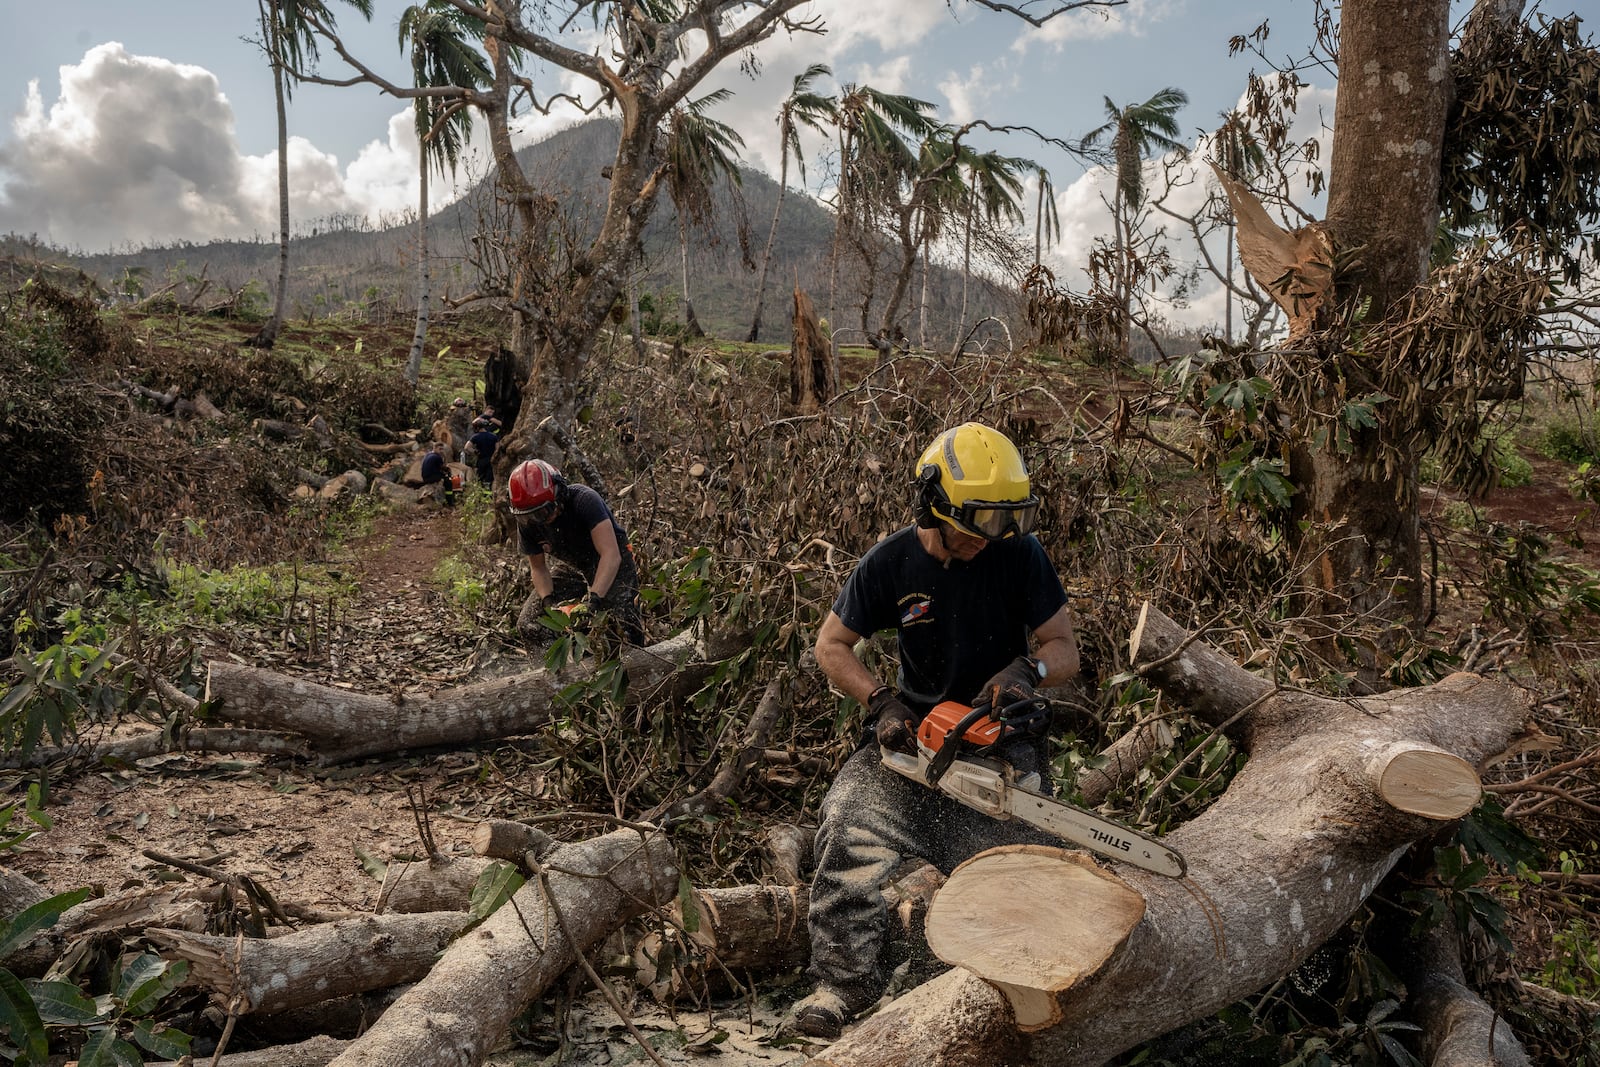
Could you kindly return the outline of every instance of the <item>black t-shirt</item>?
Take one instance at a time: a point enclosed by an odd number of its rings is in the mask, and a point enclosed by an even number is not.
[[[922,712],[947,699],[970,703],[984,684],[1009,661],[1028,652],[1027,634],[1051,619],[1068,600],[1058,575],[1033,535],[989,543],[971,562],[951,561],[948,568],[922,548],[913,525],[886,537],[864,555],[837,597],[832,609],[849,629],[865,637],[887,628],[897,630],[900,658],[899,688],[910,704]]]
[[[592,488],[576,483],[561,490],[562,507],[551,524],[519,523],[519,544],[524,555],[534,555],[547,552],[581,571],[587,579],[592,579],[598,566],[599,555],[593,544],[591,531],[602,522],[611,521],[619,548],[627,547],[627,534],[612,516],[603,499]]]
[[[446,473],[446,462],[443,456],[436,452],[431,452],[423,457],[420,473],[423,484],[432,484],[444,480]]]

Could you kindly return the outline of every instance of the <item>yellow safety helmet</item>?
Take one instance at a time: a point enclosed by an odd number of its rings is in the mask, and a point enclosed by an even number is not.
[[[916,489],[916,516],[919,527],[936,528],[940,520],[962,532],[994,541],[1028,534],[1034,528],[1040,500],[1032,494],[1028,473],[1016,447],[1005,435],[985,425],[969,422],[944,431],[928,446],[917,462]]]

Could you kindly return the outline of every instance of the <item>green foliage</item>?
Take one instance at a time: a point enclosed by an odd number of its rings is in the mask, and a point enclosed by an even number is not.
[[[487,595],[487,585],[482,575],[459,556],[450,556],[441,560],[433,574],[433,581],[446,589],[451,599],[466,611],[475,611],[483,606]]]
[[[107,642],[104,628],[83,623],[76,608],[64,615],[65,632],[62,640],[34,653],[19,652],[11,658],[16,677],[0,692],[0,750],[25,760],[47,735],[57,748],[74,738],[84,721],[106,721],[127,703],[130,688],[129,669],[111,665],[116,642]],[[32,621],[23,615],[17,626],[24,630],[32,628]]]
[[[1569,921],[1565,929],[1552,935],[1552,956],[1546,963],[1542,972],[1542,984],[1561,993],[1590,1000],[1600,999],[1600,940],[1586,920],[1575,918]]]
[[[1551,547],[1548,539],[1529,525],[1508,526],[1494,522],[1488,528],[1481,550],[1484,560],[1485,613],[1511,628],[1525,630],[1534,642],[1547,642],[1579,616],[1600,613],[1600,575],[1550,555]]]
[[[48,1051],[54,1034],[76,1049],[79,1065],[136,1065],[144,1063],[140,1049],[166,1061],[189,1055],[189,1037],[180,1031],[154,1023],[152,1017],[165,998],[185,982],[188,972],[187,961],[171,963],[149,953],[125,956],[112,967],[105,993],[89,996],[76,983],[58,978],[24,980],[0,967],[0,1056],[9,1059],[15,1067],[40,1067],[55,1062]],[[54,925],[63,912],[86,899],[89,890],[77,890],[38,902],[0,926],[0,958],[4,958],[35,935]]]
[[[326,569],[287,562],[258,567],[240,565],[222,570],[211,570],[184,563],[172,563],[167,570],[166,599],[155,603],[143,594],[125,592],[117,602],[125,610],[137,607],[144,625],[158,632],[170,632],[200,619],[215,624],[270,622],[288,617],[291,603],[339,600],[351,594],[350,584],[330,576]]]
[[[1597,436],[1593,417],[1579,418],[1558,418],[1546,423],[1538,437],[1536,451],[1547,458],[1575,464],[1592,463],[1600,459],[1600,440]]]

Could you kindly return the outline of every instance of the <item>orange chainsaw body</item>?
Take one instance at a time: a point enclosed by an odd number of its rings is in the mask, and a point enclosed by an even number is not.
[[[973,710],[971,706],[954,701],[945,701],[934,707],[921,722],[918,728],[918,741],[921,748],[930,753],[936,753],[941,749],[947,737]],[[984,747],[994,744],[1000,737],[1002,723],[985,715],[967,729],[960,739],[975,747]]]

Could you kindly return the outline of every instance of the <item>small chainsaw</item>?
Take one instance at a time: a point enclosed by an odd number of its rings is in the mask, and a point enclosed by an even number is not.
[[[988,706],[973,707],[949,700],[933,708],[918,726],[916,755],[882,749],[883,765],[909,778],[938,789],[964,805],[1000,820],[1017,818],[1091,851],[1169,877],[1182,878],[1187,870],[1183,857],[1156,839],[1029,788],[1038,784],[1037,774],[1018,779],[1014,769],[999,760],[984,757],[1011,734],[1008,723],[1025,704],[1037,715],[1044,710],[1033,701],[1023,701],[994,713]]]

